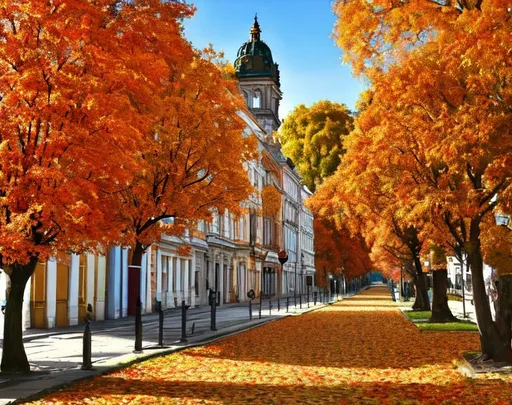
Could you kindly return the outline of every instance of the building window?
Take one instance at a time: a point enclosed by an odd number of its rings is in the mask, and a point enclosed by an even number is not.
[[[219,232],[219,216],[217,212],[216,211],[213,215],[212,226],[212,232],[218,234]]]
[[[230,236],[229,213],[227,210],[225,210],[223,218],[224,219],[223,228],[223,236],[226,238],[230,238]]]
[[[260,90],[258,89],[257,89],[253,91],[253,94],[252,107],[256,109],[257,107],[257,109],[261,108],[261,101],[262,95]]]
[[[169,260],[168,256],[162,256],[162,283],[161,290],[164,294],[168,291],[168,260]]]

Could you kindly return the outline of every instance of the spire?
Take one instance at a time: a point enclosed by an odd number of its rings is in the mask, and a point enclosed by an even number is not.
[[[260,36],[261,30],[258,22],[257,15],[258,14],[255,14],[254,21],[254,23],[250,31],[251,37],[251,42],[260,41]]]

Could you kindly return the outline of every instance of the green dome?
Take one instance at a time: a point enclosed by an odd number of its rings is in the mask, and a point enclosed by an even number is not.
[[[263,41],[259,40],[260,41],[249,41],[244,43],[239,49],[237,53],[237,60],[245,56],[253,57],[258,56],[262,57],[264,64],[269,66],[273,64],[272,54],[270,48]]]
[[[234,67],[238,78],[263,77],[272,77],[279,86],[279,76],[278,65],[273,62],[272,54],[270,49],[266,43],[260,40],[260,35],[261,31],[256,17],[255,16],[254,24],[250,31],[251,35],[251,40],[244,43],[239,49],[237,53],[237,57],[234,63]]]

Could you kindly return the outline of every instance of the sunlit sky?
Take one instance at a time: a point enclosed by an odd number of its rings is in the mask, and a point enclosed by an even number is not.
[[[279,117],[284,118],[298,104],[310,105],[318,100],[325,99],[343,103],[353,110],[359,94],[365,87],[363,83],[353,78],[348,65],[341,64],[342,51],[337,48],[331,35],[335,18],[331,6],[331,0],[186,0],[196,6],[197,10],[193,18],[185,22],[185,34],[195,47],[202,48],[211,43],[217,51],[223,51],[227,60],[234,62],[238,48],[250,38],[249,32],[256,12],[262,33],[261,38],[271,49],[274,61],[280,65],[282,98]]]

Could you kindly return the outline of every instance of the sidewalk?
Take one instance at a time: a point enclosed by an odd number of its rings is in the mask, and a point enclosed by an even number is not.
[[[474,305],[472,305],[470,300],[465,300],[465,313],[466,317],[464,317],[464,309],[462,301],[458,301],[448,300],[448,304],[454,316],[461,320],[468,320],[472,322],[476,323],[476,315]]]
[[[261,319],[259,319],[259,301],[252,304],[252,320],[249,319],[249,303],[229,304],[217,307],[216,318],[216,331],[210,331],[210,306],[189,309],[187,316],[187,342],[181,342],[181,309],[164,310],[163,347],[158,346],[158,313],[154,313],[143,315],[143,352],[134,354],[134,317],[96,322],[91,322],[92,342],[92,358],[93,370],[81,370],[83,325],[48,330],[34,329],[27,330],[24,336],[25,348],[32,370],[31,374],[21,375],[4,375],[0,373],[0,405],[31,396],[51,388],[118,368],[137,360],[181,350],[185,348],[204,344],[219,338],[253,328],[265,323],[287,316],[298,315],[327,305],[319,302],[315,307],[312,296],[308,307],[307,302],[302,302],[302,310],[299,306],[299,298],[295,308],[293,297],[289,301],[289,312],[286,312],[286,300],[280,299],[280,311],[277,310],[277,299],[273,299],[271,308],[269,313],[269,300],[264,299],[262,303]]]

